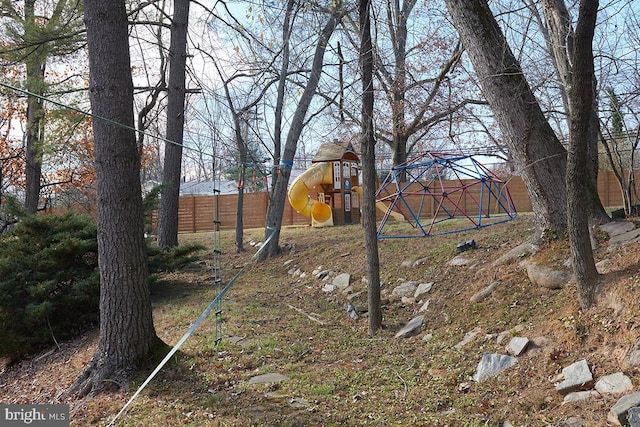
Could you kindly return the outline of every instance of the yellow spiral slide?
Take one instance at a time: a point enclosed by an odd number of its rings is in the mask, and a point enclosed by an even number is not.
[[[330,162],[315,163],[293,181],[288,191],[288,196],[289,202],[294,209],[303,215],[311,219],[313,227],[333,226],[333,217],[331,207],[327,204],[311,198],[309,195],[314,186],[321,184],[333,184],[332,166]]]

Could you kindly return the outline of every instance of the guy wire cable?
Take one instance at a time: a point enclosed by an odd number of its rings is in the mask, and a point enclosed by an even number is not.
[[[112,426],[117,420],[127,409],[133,401],[157,374],[196,329],[208,316],[214,308],[219,308],[221,299],[241,275],[247,267],[255,261],[276,233],[274,227],[265,227],[271,232],[259,249],[253,256],[249,262],[244,265],[218,294],[170,351],[139,388],[136,392],[110,422],[107,427]],[[51,99],[5,83],[0,81],[0,86],[4,87],[11,90],[35,97],[63,108],[68,109],[93,118],[121,127],[152,138],[156,138],[167,143],[177,145],[181,145],[168,139],[139,130],[132,127],[112,120]],[[183,145],[183,147],[195,151],[199,151]],[[216,154],[211,154],[215,162]]]
[[[171,144],[180,146],[184,149],[198,152],[204,154],[215,156],[215,154],[210,154],[176,142],[158,135],[152,134],[135,128],[95,114],[60,102],[44,96],[36,94],[25,89],[13,86],[3,82],[0,82],[0,86],[26,95],[35,97],[44,101],[66,109],[71,110],[89,117],[100,120],[131,131]]]
[[[116,420],[123,414],[133,401],[150,382],[181,346],[205,319],[213,309],[217,306],[219,301],[241,275],[248,265],[252,264],[270,241],[275,234],[275,229],[271,227],[266,228],[272,231],[259,249],[253,256],[250,261],[241,268],[208,306],[174,346],[171,350],[138,389],[106,427],[112,427]]]

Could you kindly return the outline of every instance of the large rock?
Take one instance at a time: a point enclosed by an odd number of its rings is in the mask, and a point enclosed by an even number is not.
[[[539,251],[539,246],[529,242],[526,242],[510,250],[491,263],[489,267],[494,267],[510,263],[523,257],[528,255],[533,254]]]
[[[470,299],[471,303],[476,303],[481,301],[488,297],[501,283],[500,281],[495,281],[482,290],[473,295]]]
[[[421,301],[424,296],[430,292],[433,286],[434,282],[430,282],[428,283],[420,283],[417,287],[414,294],[414,297],[416,301]]]
[[[400,298],[405,297],[412,297],[416,290],[418,286],[418,281],[409,281],[401,284],[393,289],[392,296]]]
[[[507,345],[505,350],[510,354],[514,356],[520,356],[527,348],[529,344],[530,340],[525,337],[513,337]]]
[[[640,237],[640,229],[635,229],[626,233],[620,234],[610,238],[609,243],[610,246],[620,245],[636,240]]]
[[[640,407],[636,407],[629,409],[627,419],[628,417],[628,422],[630,427],[640,427]]]
[[[511,356],[505,355],[484,353],[481,360],[478,365],[476,372],[473,376],[473,381],[480,382],[496,375],[502,371],[514,365],[517,361],[517,359]]]
[[[424,316],[421,315],[414,318],[410,321],[396,333],[395,338],[405,338],[413,336],[419,334],[421,331],[424,320]]]
[[[636,392],[622,397],[616,403],[609,412],[607,417],[607,421],[611,422],[612,424],[620,426],[628,424],[628,411],[632,408],[640,406],[640,392]]]
[[[559,270],[550,268],[545,266],[541,266],[529,261],[523,261],[520,265],[525,268],[529,279],[535,286],[543,287],[549,289],[560,289],[564,288],[571,278],[571,273],[567,270]]]
[[[343,290],[349,287],[351,283],[351,275],[348,273],[342,273],[335,277],[333,281],[332,280],[332,284],[336,286],[337,289],[342,290]]]
[[[277,373],[267,373],[250,378],[248,382],[250,384],[268,384],[286,381],[288,378],[287,376]]]
[[[459,267],[468,265],[472,262],[470,260],[462,255],[458,255],[452,259],[448,262],[448,265],[453,266],[457,266]]]
[[[633,230],[635,226],[632,222],[626,221],[613,221],[606,223],[599,226],[600,229],[608,234],[610,238],[618,235],[626,233]]]
[[[619,372],[603,377],[595,383],[595,389],[601,393],[608,393],[612,394],[617,393],[623,393],[632,390],[632,383],[629,377],[621,372]]]
[[[569,403],[574,403],[579,402],[590,399],[600,397],[600,395],[597,391],[593,390],[584,391],[574,392],[568,394],[564,397],[563,402],[564,404]]]
[[[462,340],[455,345],[454,348],[459,349],[460,349],[468,344],[475,339],[482,330],[480,327],[477,327],[472,330],[466,333]]]
[[[586,390],[590,389],[593,385],[593,377],[587,362],[585,359],[583,359],[564,368],[563,368],[562,372],[564,380],[557,384],[556,385],[556,390],[564,396],[572,392]]]

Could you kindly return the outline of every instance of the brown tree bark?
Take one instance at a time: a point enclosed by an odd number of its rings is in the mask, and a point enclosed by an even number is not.
[[[361,138],[362,156],[363,190],[362,213],[366,247],[368,286],[368,315],[369,323],[368,330],[370,335],[374,335],[382,326],[382,317],[380,283],[380,270],[378,250],[376,213],[375,198],[376,187],[375,154],[375,136],[373,122],[374,101],[373,78],[373,50],[371,36],[370,11],[371,0],[359,0],[359,16],[361,43],[360,52],[360,59],[363,91],[362,98],[362,134]]]
[[[542,0],[541,3],[546,25],[544,29],[544,34],[560,82],[561,94],[567,117],[571,116],[571,105],[568,94],[572,69],[576,65],[573,58],[574,52],[575,35],[570,16],[564,0]],[[598,153],[598,140],[600,132],[600,124],[597,109],[597,101],[594,97],[592,105],[592,111],[589,121],[589,131],[586,135],[587,139],[587,164],[589,168],[590,185],[588,189],[587,200],[592,200],[589,209],[593,218],[600,221],[606,221],[610,220],[598,196],[597,187],[597,179],[599,170]],[[594,92],[596,89],[596,83],[594,78],[592,82]]]
[[[589,135],[591,131],[591,118],[593,110],[594,90],[594,63],[592,45],[599,0],[581,0],[573,48],[573,65],[570,72],[568,94],[570,117],[570,134],[566,176],[567,188],[567,213],[568,231],[571,248],[574,275],[577,285],[579,302],[582,309],[587,309],[593,305],[598,283],[598,276],[592,250],[589,229],[589,212],[584,207],[585,200],[589,200],[589,170],[587,166]]]
[[[138,367],[162,345],[156,335],[153,323],[148,282],[140,176],[140,158],[133,127],[133,86],[130,67],[127,17],[124,1],[85,0],[85,13],[90,71],[90,97],[92,112],[96,117],[93,121],[97,191],[98,250],[101,286],[100,293],[100,326],[99,343],[92,360],[71,388],[69,393],[82,395],[105,390],[108,385],[126,382],[126,373]]]
[[[445,0],[450,15],[477,74],[484,94],[500,127],[513,158],[527,188],[535,215],[539,235],[545,231],[561,234],[566,233],[566,188],[564,183],[566,167],[566,151],[557,138],[545,117],[524,76],[520,65],[510,49],[506,40],[489,7],[486,0]]]
[[[163,175],[163,184],[158,213],[158,245],[163,248],[174,247],[178,245],[178,212],[183,142],[185,99],[186,95],[185,78],[189,7],[190,0],[175,0],[171,28],[171,36],[169,54],[169,69],[167,115],[166,139],[173,142],[165,144]]]
[[[294,113],[286,140],[279,170],[275,175],[275,179],[270,197],[266,220],[265,239],[275,232],[264,251],[260,253],[259,260],[263,260],[267,257],[274,256],[279,253],[279,237],[287,189],[298,141],[305,124],[304,120],[319,82],[324,63],[324,55],[330,38],[345,13],[342,2],[338,0],[333,4],[331,15],[319,35],[315,50],[309,78]]]
[[[34,46],[29,54],[25,57],[26,73],[26,89],[34,94],[27,97],[26,149],[25,174],[25,209],[27,213],[36,213],[38,209],[40,196],[41,184],[42,156],[44,108],[42,99],[37,97],[43,95],[44,89],[44,79],[46,60],[46,45]],[[39,26],[36,21],[35,0],[26,0],[24,6],[24,24],[25,40],[38,37],[34,32],[38,31]]]

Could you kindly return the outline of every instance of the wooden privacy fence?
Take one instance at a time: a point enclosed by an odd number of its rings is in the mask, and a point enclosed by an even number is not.
[[[179,222],[178,229],[179,233],[187,233],[209,231],[213,231],[215,226],[214,221],[214,216],[217,209],[221,229],[233,229],[236,225],[236,217],[238,194],[233,194],[215,196],[208,195],[198,195],[182,196],[179,203],[178,216]],[[244,193],[243,198],[243,228],[255,228],[264,227],[265,223],[268,204],[268,193],[263,191],[258,193]],[[310,219],[296,212],[289,203],[285,203],[283,218],[283,225],[310,224]],[[152,212],[152,224],[155,229],[157,214]]]
[[[221,229],[235,229],[237,202],[237,193],[228,195],[219,195],[216,203],[214,196],[200,195],[184,196],[180,198],[179,209],[179,232],[186,233],[210,231],[214,230],[214,215],[217,208]],[[243,207],[243,228],[257,228],[264,227],[268,203],[268,195],[265,191],[258,193],[245,193]],[[605,207],[621,207],[623,203],[622,195],[617,181],[612,171],[600,171],[598,179],[598,191],[600,199]],[[513,177],[508,182],[508,187],[512,202],[518,212],[531,212],[531,204],[524,183],[520,177]],[[284,208],[282,226],[311,224],[310,219],[298,213],[286,202]],[[76,211],[95,215],[95,205],[77,204],[70,206],[61,206],[48,209],[47,213],[60,213],[70,209]],[[431,200],[421,211],[421,217],[432,216],[435,203]],[[152,226],[155,230],[157,215],[155,211],[151,215]],[[468,200],[460,201],[466,209],[472,202]],[[378,211],[378,219],[382,218],[382,212]],[[447,181],[442,181],[445,186]],[[456,180],[455,185],[460,185]],[[637,177],[640,178],[640,172]]]
[[[198,195],[181,197],[179,208],[179,232],[186,233],[191,232],[212,231],[214,227],[214,214],[217,207],[219,214],[220,225],[222,229],[231,229],[235,228],[237,201],[237,194],[217,195],[217,206],[214,206],[214,196]],[[245,193],[243,207],[243,222],[244,228],[255,228],[264,227],[268,203],[268,195],[265,191],[258,193]],[[601,201],[605,207],[618,207],[623,205],[622,197],[618,183],[611,171],[603,171],[599,173],[598,190]],[[531,212],[531,204],[524,183],[520,177],[514,177],[508,181],[508,188],[513,204],[518,212]],[[282,226],[310,224],[310,219],[296,212],[289,203],[285,203]],[[422,216],[433,215],[433,204],[431,203],[422,212]],[[155,224],[155,213],[153,217]]]

